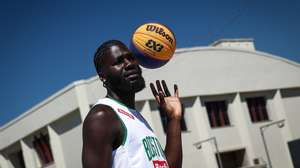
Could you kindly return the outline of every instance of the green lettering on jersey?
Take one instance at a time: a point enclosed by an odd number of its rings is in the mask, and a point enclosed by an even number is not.
[[[157,138],[155,137],[147,136],[142,140],[143,144],[147,157],[149,161],[158,156],[159,157],[163,156],[161,157],[165,158],[164,152]]]
[[[158,147],[158,143],[157,145],[158,142],[155,137],[151,137],[154,144],[154,149],[158,156],[160,156],[160,153]]]
[[[144,148],[147,156],[150,161],[151,159],[151,155],[148,143],[147,138],[145,138],[141,141],[143,141]]]

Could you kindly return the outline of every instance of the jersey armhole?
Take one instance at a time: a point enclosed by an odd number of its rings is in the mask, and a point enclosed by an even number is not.
[[[120,144],[124,146],[126,142],[127,138],[127,128],[125,124],[118,114],[117,113],[113,108],[111,108],[114,112],[118,119],[121,123],[121,127],[123,134],[122,140],[122,144]]]

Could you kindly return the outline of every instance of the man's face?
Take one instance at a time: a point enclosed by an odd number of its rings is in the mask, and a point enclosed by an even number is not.
[[[101,61],[103,73],[103,77],[105,78],[107,82],[107,86],[116,91],[119,91],[124,93],[131,92],[135,93],[142,90],[145,86],[145,82],[143,77],[141,73],[142,73],[141,69],[138,64],[136,59],[132,54],[132,53],[126,46],[120,45],[114,45],[109,48],[104,55],[104,56]]]

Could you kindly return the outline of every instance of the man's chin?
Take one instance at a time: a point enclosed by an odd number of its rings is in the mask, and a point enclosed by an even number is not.
[[[144,89],[145,87],[145,82],[144,78],[141,77],[141,78],[134,80],[130,80],[126,79],[121,81],[116,82],[113,86],[116,86],[116,89],[124,93],[124,94],[129,93],[136,93]]]
[[[132,83],[131,82],[132,90],[136,93],[144,89],[145,87],[145,83],[144,79],[141,79],[136,81]]]

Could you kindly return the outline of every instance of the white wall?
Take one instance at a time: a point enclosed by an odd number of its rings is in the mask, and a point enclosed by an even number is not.
[[[77,107],[76,96],[75,92],[72,90],[70,90],[59,96],[54,96],[53,99],[44,103],[43,102],[27,112],[23,114],[14,121],[6,125],[0,129],[0,150],[11,144],[27,136],[33,132],[45,126],[55,120],[65,115],[69,112],[73,110]]]
[[[292,135],[293,139],[299,139],[300,137],[300,131],[299,127],[300,119],[300,91],[299,87],[298,89],[294,88],[296,89],[282,89],[281,92],[282,98],[284,105],[284,109],[286,112],[287,117],[287,121],[289,122]]]
[[[82,168],[81,161],[82,139],[81,137],[82,133],[82,126],[81,122],[80,114],[78,110],[77,110],[73,112],[64,117],[57,121],[51,124],[51,126],[59,136],[60,141],[62,148],[63,155],[66,168]]]
[[[268,91],[260,91],[245,93],[241,94],[241,99],[243,106],[243,110],[248,116],[248,125],[251,141],[253,144],[253,149],[256,157],[258,158],[262,157],[267,162],[267,158],[260,131],[260,127],[273,121],[277,121],[283,119],[278,116],[276,107],[274,103],[275,102],[274,98],[277,90],[270,90]],[[268,150],[270,154],[270,158],[274,168],[288,167],[292,167],[290,158],[289,157],[289,153],[287,149],[286,143],[286,139],[284,137],[284,132],[283,134],[284,129],[280,129],[275,125],[264,130]],[[262,96],[266,98],[266,105],[268,114],[270,121],[265,121],[253,123],[250,118],[249,111],[247,104],[245,100],[248,97],[255,97],[258,96]]]

